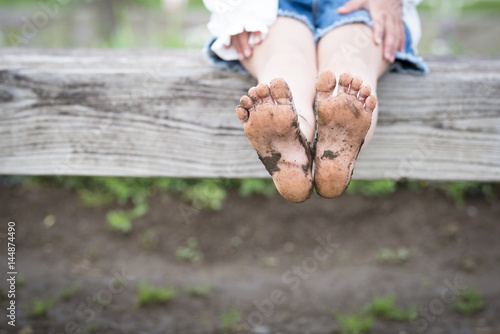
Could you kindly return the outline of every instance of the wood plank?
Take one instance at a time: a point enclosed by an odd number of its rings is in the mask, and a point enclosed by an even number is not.
[[[150,176],[239,178],[268,176],[244,134],[241,125],[233,113],[239,98],[255,81],[248,76],[219,70],[210,66],[199,51],[59,50],[2,49],[0,53],[0,174]],[[354,175],[354,179],[387,179],[500,181],[500,59],[483,57],[438,57],[427,59],[431,74],[421,77],[390,73],[381,79],[379,86],[380,114],[377,130],[371,144],[360,155]]]

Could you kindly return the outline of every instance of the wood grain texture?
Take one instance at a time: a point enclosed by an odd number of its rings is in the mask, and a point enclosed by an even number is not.
[[[210,66],[199,51],[143,51],[1,49],[0,54],[0,174],[149,176],[241,178],[268,176],[244,134],[234,112],[239,99],[255,81],[248,76],[223,71]],[[444,58],[427,58],[432,74],[421,77],[391,73],[382,78],[379,85],[380,116],[376,133],[370,145],[360,155],[354,174],[355,179],[387,179],[500,181],[500,59],[474,57]]]

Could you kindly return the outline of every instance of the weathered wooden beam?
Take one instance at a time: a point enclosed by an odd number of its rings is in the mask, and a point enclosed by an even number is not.
[[[240,178],[268,176],[244,134],[234,112],[240,95],[256,82],[248,76],[226,72],[208,65],[199,51],[136,51],[0,49],[0,174],[81,175],[200,177]],[[500,59],[480,57],[427,58],[432,73],[424,77],[396,74],[386,75],[379,83],[380,116],[375,136],[366,150],[361,153],[354,175],[354,179],[391,179],[500,181]]]

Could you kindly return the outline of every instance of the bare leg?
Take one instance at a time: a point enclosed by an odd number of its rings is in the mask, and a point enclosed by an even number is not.
[[[311,31],[299,21],[289,18],[278,18],[276,22],[270,29],[268,37],[259,45],[254,48],[253,56],[242,62],[246,69],[261,83],[257,86],[250,89],[247,96],[243,96],[237,109],[237,114],[244,127],[245,132],[274,181],[279,192],[288,200],[301,203],[310,197],[313,189],[312,172],[312,160],[309,142],[313,141],[315,130],[315,120],[313,105],[315,93],[314,86],[317,71],[316,62],[316,48]]]
[[[378,110],[376,106],[376,89],[377,79],[384,73],[388,66],[382,57],[382,47],[374,44],[371,37],[372,33],[370,28],[363,24],[350,24],[338,28],[325,35],[320,41],[318,47],[318,61],[321,72],[316,87],[318,91],[315,104],[318,120],[318,132],[315,162],[315,183],[316,189],[321,196],[329,198],[337,197],[346,189],[349,184],[356,159],[363,143],[368,143],[372,136],[376,125]],[[336,85],[336,80],[331,71],[340,74],[337,94],[333,95],[333,91]]]
[[[372,94],[376,97],[377,81],[385,72],[390,64],[382,58],[382,45],[377,46],[373,42],[371,28],[364,24],[360,23],[353,24],[345,25],[333,30],[321,38],[318,45],[318,64],[320,73],[327,69],[330,70],[338,76],[343,73],[350,73],[354,76],[360,76],[364,83],[370,86]],[[378,105],[373,112],[372,123],[364,142],[365,146],[372,138],[376,125],[378,114]]]
[[[254,48],[253,56],[243,61],[243,66],[261,83],[269,84],[273,78],[283,78],[289,86],[293,96],[296,109],[299,116],[300,127],[308,140],[312,142],[315,129],[315,119],[313,108],[315,93],[314,86],[318,69],[317,65],[316,48],[312,33],[304,24],[297,20],[285,17],[278,17],[274,25],[270,27],[268,37],[259,45]]]

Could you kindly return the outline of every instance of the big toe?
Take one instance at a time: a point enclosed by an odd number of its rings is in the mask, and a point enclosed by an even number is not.
[[[287,84],[284,79],[280,78],[276,78],[271,81],[270,86],[270,92],[274,100],[279,104],[286,104],[290,105],[293,104],[292,94]]]
[[[319,74],[316,85],[317,97],[320,98],[326,98],[332,95],[336,85],[336,78],[332,71],[328,70],[326,70]]]

